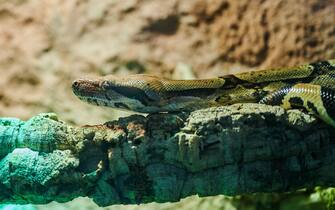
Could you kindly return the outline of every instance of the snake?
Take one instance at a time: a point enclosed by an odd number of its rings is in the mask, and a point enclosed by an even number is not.
[[[101,77],[76,79],[72,84],[73,93],[81,100],[88,103],[99,106],[104,106],[143,113],[153,113],[187,111],[217,106],[229,105],[237,103],[257,103],[283,107],[285,109],[302,109],[314,115],[329,125],[335,127],[335,59],[294,66],[251,71],[220,76],[215,78],[186,80],[176,80],[145,74],[135,74],[123,77],[118,77],[114,75],[108,75]]]

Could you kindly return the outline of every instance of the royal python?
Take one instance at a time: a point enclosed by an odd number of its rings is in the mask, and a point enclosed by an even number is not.
[[[286,109],[295,108],[302,108],[315,115],[330,125],[335,127],[335,60],[330,60],[292,67],[270,69],[227,75],[215,78],[194,80],[172,80],[150,75],[138,74],[120,78],[112,75],[91,79],[79,79],[74,81],[72,85],[73,92],[80,99],[91,104],[101,106],[105,106],[144,113],[186,111],[208,107],[238,103],[253,102],[272,105],[280,105]]]

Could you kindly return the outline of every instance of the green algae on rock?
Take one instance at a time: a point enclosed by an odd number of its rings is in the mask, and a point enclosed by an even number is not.
[[[32,118],[25,122],[15,118],[0,118],[0,146],[0,157],[9,153],[16,148],[29,148],[36,151],[47,152],[51,152],[57,149],[70,149],[75,150],[77,145],[76,144],[76,138],[71,138],[75,131],[75,127],[67,126],[64,122],[58,121],[56,114],[52,113],[46,114],[40,114]]]

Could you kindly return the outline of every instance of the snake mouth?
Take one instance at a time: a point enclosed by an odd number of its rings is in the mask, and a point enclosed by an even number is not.
[[[109,101],[109,100],[101,98],[86,96],[81,96],[77,95],[77,97],[81,100],[90,104],[91,104],[99,106],[105,106],[109,107],[111,106],[115,107],[112,105],[114,104]]]
[[[146,107],[140,106],[139,104],[135,105],[135,104],[119,101],[110,100],[106,98],[101,98],[86,96],[81,96],[77,95],[78,98],[82,101],[98,106],[112,107],[120,110],[127,111],[133,111],[143,113],[148,113],[151,111],[146,109],[148,108]]]

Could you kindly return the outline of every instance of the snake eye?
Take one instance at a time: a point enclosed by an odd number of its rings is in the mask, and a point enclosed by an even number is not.
[[[108,81],[102,81],[100,84],[100,86],[101,88],[106,90],[107,89],[110,87],[110,83],[109,85]]]
[[[74,88],[79,86],[79,82],[78,81],[74,81],[72,84],[72,88],[73,86]]]

